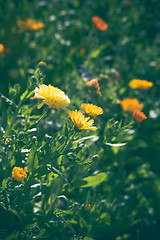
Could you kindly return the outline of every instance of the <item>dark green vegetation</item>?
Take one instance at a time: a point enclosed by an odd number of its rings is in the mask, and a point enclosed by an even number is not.
[[[9,49],[8,53],[0,54],[0,90],[1,94],[0,105],[0,239],[10,240],[15,239],[21,240],[26,239],[83,240],[159,240],[160,212],[160,83],[159,77],[160,63],[159,49],[160,41],[160,25],[160,0],[149,1],[145,0],[122,1],[114,0],[57,0],[44,1],[36,0],[28,1],[0,0],[0,43]],[[94,124],[99,129],[95,131],[82,131],[76,132],[67,111],[61,110],[50,111],[47,105],[38,110],[37,106],[41,101],[32,100],[35,87],[41,83],[50,84],[63,90],[71,100],[70,110],[81,109],[81,104],[89,102],[101,107],[104,111],[103,115],[97,117]],[[142,123],[133,122],[132,113],[124,112],[117,101],[127,97],[135,97],[144,104],[143,111],[148,118]],[[17,21],[28,17],[41,21],[45,24],[44,28],[34,32],[25,31],[20,33],[17,26]],[[86,68],[92,78],[98,77],[102,95],[101,97],[94,91],[88,92],[88,88],[82,77],[82,68]],[[137,90],[129,88],[128,84],[131,79],[143,79],[153,82],[154,86],[147,90]],[[20,183],[12,180],[12,170],[14,166],[21,167],[28,167],[27,177]],[[92,22],[92,16],[100,16],[108,25],[108,29],[104,31],[97,31]],[[42,67],[37,64],[43,60],[48,66]]]

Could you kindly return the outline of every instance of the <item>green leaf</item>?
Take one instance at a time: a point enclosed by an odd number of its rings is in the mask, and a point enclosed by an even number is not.
[[[37,152],[37,148],[34,144],[33,147],[31,149],[28,159],[27,164],[28,168],[28,172],[31,174],[34,170],[38,168],[38,158],[36,152]]]
[[[85,181],[87,181],[87,183],[81,186],[84,187],[89,187],[94,186],[101,183],[107,179],[108,177],[109,176],[105,173],[100,173],[93,176],[90,176],[82,179]]]
[[[28,89],[21,95],[20,99],[21,101],[26,97],[28,93]]]
[[[51,172],[55,173],[64,179],[67,183],[70,188],[70,185],[67,179],[64,175],[64,174],[59,171],[59,170],[54,167],[49,167],[50,171],[53,171]]]
[[[3,178],[2,185],[2,190],[4,190],[6,188],[7,184],[7,183],[9,180],[9,178],[5,178],[4,180]]]
[[[5,240],[13,240],[17,239],[17,238],[19,234],[17,231],[16,233],[12,233],[12,234],[5,238]]]

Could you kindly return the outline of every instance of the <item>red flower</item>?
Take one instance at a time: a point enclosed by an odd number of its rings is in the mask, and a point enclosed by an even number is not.
[[[103,21],[100,17],[96,16],[93,16],[92,19],[92,21],[94,25],[98,30],[103,31],[107,30],[108,29],[108,25],[106,24],[104,20]]]
[[[146,119],[147,119],[147,118],[144,113],[139,110],[140,109],[135,109],[135,112],[134,110],[133,116],[137,122],[141,122]]]
[[[28,172],[27,166],[25,166],[24,169],[25,172]]]

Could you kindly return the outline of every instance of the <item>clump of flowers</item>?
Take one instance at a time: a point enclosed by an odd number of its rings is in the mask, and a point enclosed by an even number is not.
[[[48,86],[44,84],[40,84],[38,88],[37,86],[34,91],[35,92],[34,99],[43,99],[42,103],[38,106],[38,110],[39,109],[45,104],[47,104],[50,108],[54,108],[59,109],[59,108],[64,109],[66,109],[66,107],[70,102],[70,100],[66,94],[61,90],[55,87],[50,85],[50,83]]]
[[[87,115],[88,113],[88,115],[93,117],[103,114],[103,109],[102,108],[92,104],[87,104],[83,103],[81,106]]]
[[[137,122],[141,122],[145,120],[146,119],[147,119],[146,115],[138,109],[135,109],[133,115],[133,116]]]
[[[144,89],[144,90],[152,87],[153,85],[153,83],[149,81],[146,80],[134,79],[130,81],[129,84],[130,87],[136,89]]]
[[[27,177],[27,175],[23,168],[19,167],[14,167],[12,171],[12,178],[17,181],[20,182],[26,177]]]
[[[97,95],[98,93],[101,97],[102,95],[100,91],[100,87],[98,82],[98,78],[94,78],[96,79],[93,79],[89,81],[86,82],[87,87],[88,86],[97,88]]]
[[[85,118],[85,117],[80,111],[74,110],[76,111],[70,111],[69,114],[70,117],[75,126],[80,130],[95,130],[98,128],[93,126],[92,126],[94,122],[94,120],[93,119],[89,120],[91,118],[87,117],[89,118]]]
[[[119,102],[124,112],[125,111],[134,112],[135,108],[136,109],[142,110],[143,106],[144,105],[137,100],[139,99],[133,98],[125,98],[124,100],[120,101]]]
[[[29,31],[33,32],[43,28],[45,27],[44,23],[40,21],[38,21],[34,19],[30,18],[27,18],[23,20],[18,20],[17,23],[18,26],[20,31]]]
[[[102,31],[106,31],[108,29],[108,25],[107,24],[104,20],[97,16],[93,16],[92,19],[92,21],[94,25],[98,30]]]

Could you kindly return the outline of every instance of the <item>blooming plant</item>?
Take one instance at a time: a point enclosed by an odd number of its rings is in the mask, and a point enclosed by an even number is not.
[[[24,169],[19,167],[14,167],[12,171],[12,178],[18,182],[21,182],[26,176],[27,178],[27,174],[26,174]]]
[[[70,102],[70,100],[66,94],[61,90],[57,88],[52,86],[49,84],[48,86],[44,84],[42,84],[38,86],[40,87],[36,87],[34,91],[35,92],[34,99],[43,99],[42,103],[38,106],[38,110],[39,109],[45,104],[47,104],[50,108],[54,108],[58,109],[60,108],[65,109],[66,107]]]
[[[152,87],[153,85],[153,83],[149,81],[146,80],[134,79],[130,81],[129,84],[130,87],[136,89],[144,89],[144,90]]]
[[[159,156],[160,134],[159,61],[159,1],[130,1],[126,0],[120,1],[105,0],[91,1],[40,1],[36,0],[28,1],[23,0],[17,1],[1,1],[0,14],[0,117],[0,240],[28,240],[32,239],[43,240],[143,240],[159,240],[160,166]],[[137,75],[141,79],[132,79]]]
[[[93,125],[94,121],[93,119],[89,120],[91,118],[87,117],[89,118],[85,118],[85,117],[80,111],[74,110],[76,111],[71,111],[70,110],[69,115],[73,122],[76,127],[80,130],[95,130],[98,128],[96,127],[91,126]]]
[[[92,104],[87,104],[83,103],[81,106],[87,115],[88,113],[88,115],[93,117],[103,114],[103,109],[102,108]]]
[[[94,25],[98,30],[102,31],[106,31],[108,29],[108,25],[107,24],[104,20],[97,16],[93,16],[92,19],[92,21]]]
[[[23,20],[18,20],[17,23],[18,27],[20,31],[27,31],[25,30],[33,32],[45,27],[44,23],[31,18],[27,18]]]
[[[133,115],[133,116],[137,122],[141,122],[145,120],[146,118],[147,120],[147,118],[144,113],[139,110],[140,109],[135,109]]]
[[[143,104],[139,102],[139,100],[135,98],[126,98],[121,101],[119,101],[120,104],[124,112],[125,111],[134,112],[135,108],[136,109],[142,110],[143,106]]]

